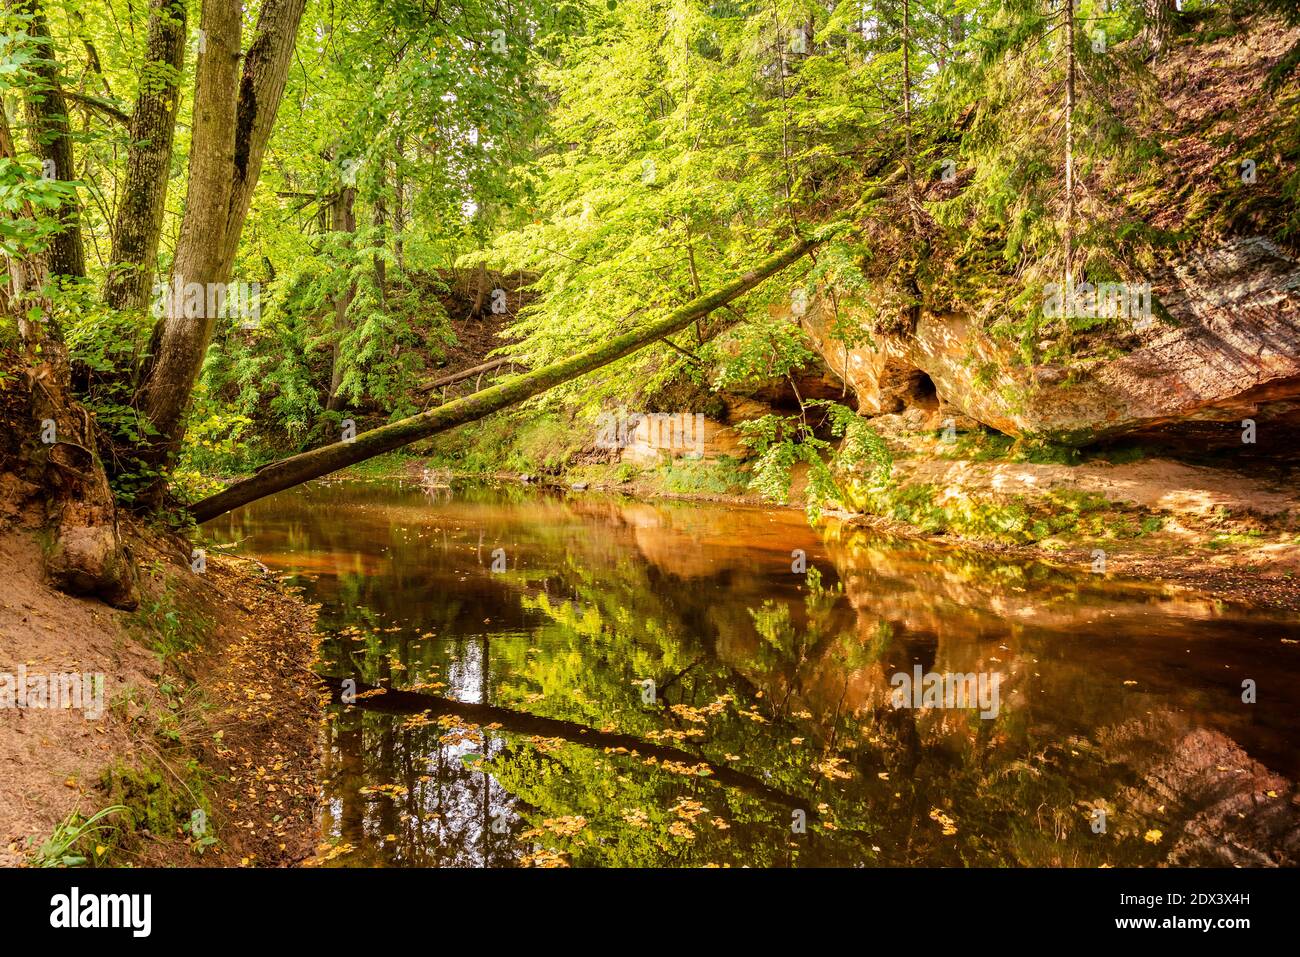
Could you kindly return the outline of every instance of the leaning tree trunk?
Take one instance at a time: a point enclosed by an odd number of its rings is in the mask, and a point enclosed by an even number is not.
[[[161,234],[170,170],[186,38],[186,0],[153,0],[139,91],[129,125],[129,140],[125,177],[121,188],[112,238],[111,267],[104,286],[104,299],[111,308],[141,308],[147,303]]]
[[[239,70],[240,4],[231,0],[205,0],[201,24],[207,52],[200,55],[195,98],[195,122],[186,208],[163,319],[155,326],[150,357],[143,371],[136,401],[157,433],[140,453],[141,463],[162,470],[179,447],[184,433],[184,418],[218,318],[205,308],[201,318],[185,317],[183,283],[199,283],[205,291],[230,279],[238,243],[283,91],[305,0],[265,0],[261,7],[255,36]],[[156,504],[163,485],[157,481],[143,498],[143,505]]]
[[[430,410],[375,429],[354,438],[284,459],[189,507],[196,521],[203,522],[253,501],[506,408],[615,361],[683,329],[750,290],[822,244],[840,236],[861,234],[854,220],[896,186],[904,171],[900,168],[865,192],[842,217],[817,229],[811,238],[802,238],[758,263],[750,270],[710,294],[700,296],[660,319],[568,358]]]
[[[48,276],[46,259],[39,254],[7,256],[3,265],[5,282],[0,288],[0,310],[17,318],[29,403],[29,417],[24,433],[9,436],[6,445],[17,448],[18,469],[43,502],[48,539],[44,557],[46,574],[55,586],[70,593],[99,596],[116,607],[133,608],[139,602],[134,568],[119,532],[114,498],[97,451],[97,433],[92,417],[73,397],[67,351],[42,288]],[[0,159],[13,159],[16,153],[4,111],[0,105]],[[32,219],[34,212],[28,204],[8,215]]]
[[[75,181],[74,159],[69,121],[52,39],[39,0],[7,0],[10,9],[27,18],[26,31],[41,48],[30,70],[38,79],[36,84],[26,90],[25,102],[30,138],[50,178],[63,181]],[[75,197],[65,201],[57,212],[62,229],[52,237],[46,258],[49,274],[56,276],[85,277],[84,249],[80,227],[78,205]]]
[[[758,263],[752,269],[712,293],[696,298],[658,321],[616,337],[576,355],[438,407],[367,432],[347,440],[284,459],[190,507],[190,512],[200,523],[252,501],[501,410],[617,360],[682,329],[723,306],[786,267],[835,234],[835,230],[826,230],[817,239],[802,239]]]
[[[163,297],[164,314],[155,332],[149,362],[137,396],[137,404],[158,434],[146,439],[138,457],[140,464],[160,469],[179,446],[184,415],[214,329],[223,296],[221,266],[222,243],[228,215],[235,148],[235,104],[240,50],[241,14],[240,0],[204,0],[201,18],[202,43],[198,60],[186,206],[170,283]],[[145,505],[153,502],[161,488],[160,480],[144,496]]]

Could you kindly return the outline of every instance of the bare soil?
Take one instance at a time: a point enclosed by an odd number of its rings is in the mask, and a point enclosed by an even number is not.
[[[158,782],[177,795],[172,833],[150,833],[142,805],[108,819],[116,829],[94,839],[109,845],[102,863],[164,865],[285,865],[304,859],[314,851],[320,686],[309,670],[315,652],[314,609],[248,562],[208,553],[205,572],[196,575],[180,540],[136,533],[129,537],[142,573],[142,610],[128,613],[54,590],[42,579],[40,543],[35,532],[12,526],[0,531],[0,573],[7,585],[0,606],[0,672],[13,674],[22,663],[29,674],[98,673],[104,676],[104,712],[94,721],[78,710],[0,709],[0,760],[7,771],[0,778],[0,866],[21,866],[58,824],[75,812],[84,817],[120,799],[122,778]],[[194,628],[195,649],[163,658],[149,647],[170,611],[178,629]],[[201,848],[183,829],[190,804],[209,807],[208,832],[218,843]],[[139,782],[131,793],[143,805],[164,791]]]

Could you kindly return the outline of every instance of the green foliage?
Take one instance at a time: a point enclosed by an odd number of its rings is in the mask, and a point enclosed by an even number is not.
[[[115,804],[103,808],[86,818],[77,811],[71,812],[33,852],[30,859],[31,865],[37,867],[77,867],[104,863],[115,841],[109,836],[117,831],[118,825],[109,823],[108,818],[129,810],[123,805]]]
[[[814,361],[816,357],[801,332],[794,325],[746,323],[721,340],[710,343],[700,350],[701,357],[715,368],[711,388],[721,391],[783,378]]]
[[[606,8],[591,4],[586,29],[563,42],[561,68],[542,70],[542,78],[556,99],[538,158],[515,171],[529,200],[514,230],[497,238],[489,254],[536,275],[536,299],[515,322],[513,351],[539,364],[568,354],[634,322],[650,320],[744,270],[758,250],[768,248],[843,190],[857,189],[861,168],[896,145],[897,135],[881,129],[880,116],[893,110],[900,66],[894,37],[863,41],[842,6],[782,2],[771,10],[739,6],[732,12],[708,3],[631,0]],[[790,360],[790,334],[766,319],[767,304],[788,300],[795,277],[784,277],[762,293],[749,298],[727,317],[751,319],[753,327],[740,329],[740,354],[720,375],[721,384],[761,372],[778,376]],[[595,409],[607,397],[649,392],[671,379],[685,360],[665,349],[650,350],[598,376],[559,390],[579,408]],[[849,284],[860,272],[845,244],[831,244],[815,279],[834,274]]]
[[[555,474],[561,472],[590,441],[595,427],[580,426],[566,414],[533,407],[524,407],[517,410],[502,412],[462,428],[453,435],[435,438],[431,444],[430,463],[456,472],[489,474],[499,472]]]
[[[886,445],[864,420],[851,409],[828,400],[807,400],[800,416],[769,415],[737,425],[745,442],[757,455],[750,486],[769,500],[784,503],[789,499],[793,471],[797,463],[807,465],[806,509],[814,520],[824,508],[847,501],[835,476],[840,470],[866,471],[867,481],[873,484],[884,484],[892,471],[892,457]],[[808,418],[809,410],[824,409],[822,421],[811,423]],[[823,430],[830,438],[819,437],[818,430]],[[837,449],[830,439],[841,439]]]
[[[143,597],[138,608],[130,615],[129,627],[165,662],[177,655],[189,651],[198,646],[210,629],[211,623],[193,611],[180,607],[171,586],[164,586],[156,597]]]
[[[745,491],[750,477],[741,462],[731,457],[723,457],[717,460],[707,460],[675,459],[659,468],[653,475],[665,491],[676,494],[689,495],[731,495]]]
[[[48,214],[70,200],[76,200],[76,189],[73,183],[44,176],[41,165],[29,158],[0,158],[0,255],[17,259],[44,251],[51,236],[60,230],[58,220]],[[41,81],[32,70],[49,56],[25,30],[29,16],[17,13],[8,5],[0,14],[0,98],[16,89],[40,89]],[[34,215],[23,215],[29,208]]]
[[[1157,532],[1164,526],[1163,518],[1109,502],[1103,495],[1058,489],[1041,496],[1009,496],[963,492],[955,494],[950,490],[941,496],[939,488],[929,483],[904,483],[889,487],[848,481],[843,488],[847,501],[859,511],[912,527],[930,535],[956,534],[970,539],[1023,545],[1062,535],[1099,539],[1127,539]]]
[[[1286,240],[1300,227],[1300,175],[1295,172],[1294,48],[1270,66],[1270,90],[1216,109],[1193,135],[1224,155],[1259,155],[1265,177],[1245,192],[1228,164],[1191,189],[1172,180],[1168,114],[1141,43],[1142,4],[1078,0],[1078,99],[1073,120],[1078,203],[1072,223],[1064,223],[1063,6],[1034,0],[912,0],[906,24],[897,0],[716,3],[705,0],[446,0],[433,6],[365,0],[345,5],[309,0],[266,159],[242,235],[232,281],[261,284],[256,323],[220,322],[189,409],[188,436],[170,479],[180,500],[211,492],[214,480],[335,439],[344,417],[366,426],[417,412],[426,397],[416,387],[446,362],[494,349],[534,368],[652,319],[745,272],[757,255],[833,224],[841,237],[673,339],[558,387],[527,407],[536,420],[508,433],[489,426],[462,444],[434,442],[435,452],[468,470],[558,471],[577,447],[557,432],[612,406],[655,407],[686,383],[708,396],[765,389],[817,359],[804,330],[815,327],[824,352],[910,332],[918,308],[961,311],[1015,347],[1016,362],[1073,366],[1124,351],[1123,320],[1044,315],[1044,284],[1060,278],[1068,230],[1080,278],[1103,283],[1137,280],[1195,232],[1238,234],[1247,223]],[[0,34],[0,95],[41,93],[37,66],[60,63],[70,100],[77,183],[43,178],[29,130],[16,121],[17,158],[0,161],[0,249],[10,258],[38,253],[60,226],[53,212],[75,199],[90,277],[51,292],[52,315],[68,339],[79,390],[100,426],[116,493],[128,505],[159,477],[118,453],[155,438],[135,399],[157,319],[148,310],[114,313],[99,302],[129,130],[104,118],[167,79],[165,68],[140,69],[150,6],[107,0],[88,11],[46,4],[53,42],[42,50],[11,11]],[[825,415],[814,425],[800,420],[754,427],[756,487],[775,499],[788,498],[790,469],[807,469],[813,512],[837,499],[835,470],[882,459],[883,446],[852,422]],[[1270,0],[1264,12],[1190,3],[1178,51],[1245,30],[1245,18],[1292,17],[1292,3]],[[482,291],[466,293],[465,270],[491,264],[514,275],[501,339],[472,327],[487,318]],[[191,145],[193,96],[181,95],[169,197],[182,196]],[[169,203],[151,277],[169,277],[182,204]],[[1025,446],[1012,453],[1024,461],[1072,461],[1070,452]],[[977,381],[991,388],[999,369],[989,365]],[[1005,395],[1014,407],[1030,405],[1033,395]],[[180,87],[193,81],[189,56]]]

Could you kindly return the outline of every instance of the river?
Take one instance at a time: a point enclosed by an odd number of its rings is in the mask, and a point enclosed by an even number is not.
[[[320,605],[320,674],[428,696],[381,709],[382,694],[331,706],[324,729],[320,827],[331,864],[390,866],[780,866],[1260,864],[1288,860],[1298,842],[1295,783],[1300,764],[1291,731],[1300,725],[1300,628],[1296,620],[1021,561],[978,555],[835,524],[812,529],[799,512],[473,484],[431,490],[395,481],[333,481],[291,490],[209,523],[204,535],[259,560]],[[894,697],[903,675],[941,682],[969,674],[974,698]]]

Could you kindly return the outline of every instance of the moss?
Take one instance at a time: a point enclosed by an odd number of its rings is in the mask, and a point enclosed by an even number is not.
[[[203,776],[196,762],[187,761],[182,771],[173,772],[154,766],[131,766],[119,763],[106,770],[101,778],[101,787],[110,797],[112,803],[124,806],[122,838],[124,842],[141,837],[170,840],[196,832],[195,836],[206,836],[211,815],[211,807],[204,788]]]
[[[715,460],[675,460],[663,466],[652,474],[666,491],[678,494],[741,494],[747,491],[749,486],[749,475],[739,460],[725,456]]]
[[[1012,461],[1039,464],[1051,464],[1074,465],[1079,463],[1081,456],[1079,449],[1071,445],[1060,444],[1044,440],[1031,438],[1022,440],[1014,447]]]
[[[1212,550],[1237,546],[1247,546],[1257,544],[1263,534],[1261,531],[1253,529],[1237,533],[1223,533],[1214,536],[1206,542],[1206,547]]]
[[[383,478],[403,474],[408,464],[418,457],[405,450],[399,450],[363,461],[350,466],[341,473],[347,476],[359,478]]]
[[[1045,439],[1034,437],[1017,438],[988,430],[981,430],[960,435],[952,445],[940,450],[944,458],[980,462],[1003,462],[1076,465],[1083,458],[1080,450],[1070,445],[1063,445]]]
[[[1115,465],[1131,464],[1156,455],[1157,451],[1148,446],[1138,443],[1123,443],[1109,446],[1091,453],[1088,457],[1102,460]]]
[[[847,505],[856,511],[913,526],[920,531],[933,534],[956,534],[967,538],[1013,544],[1029,544],[1057,535],[1082,534],[1095,538],[1135,537],[1159,529],[1164,521],[1155,515],[1129,521],[1120,518],[1136,511],[1119,508],[1099,495],[1069,491],[1055,491],[1041,497],[1016,496],[1000,498],[971,496],[953,497],[937,502],[936,487],[928,483],[881,487],[849,482],[845,490]]]
[[[577,424],[564,415],[527,410],[522,412],[503,412],[463,426],[451,433],[437,436],[430,442],[429,464],[464,474],[490,474],[502,471],[559,474],[595,437],[594,425]]]

